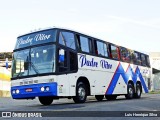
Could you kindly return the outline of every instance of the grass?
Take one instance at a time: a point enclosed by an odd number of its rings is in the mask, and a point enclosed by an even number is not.
[[[160,91],[153,91],[153,90],[148,93],[150,94],[160,94]]]

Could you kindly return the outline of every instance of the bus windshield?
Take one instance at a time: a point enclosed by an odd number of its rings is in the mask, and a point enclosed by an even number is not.
[[[13,57],[12,78],[13,77],[21,77],[31,75],[38,75],[44,73],[50,73],[55,72],[55,45],[45,45],[47,46],[42,46],[36,47],[29,49],[22,50],[20,51],[14,52]]]

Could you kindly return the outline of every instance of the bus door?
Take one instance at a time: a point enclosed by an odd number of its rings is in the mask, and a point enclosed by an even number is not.
[[[69,49],[61,48],[63,47],[59,48],[58,53],[58,71],[60,74],[58,77],[58,84],[60,84],[59,89],[60,90],[62,94],[70,96],[71,92],[75,91],[75,86],[74,86],[76,83],[76,75],[75,75],[78,69],[77,54],[75,51]]]

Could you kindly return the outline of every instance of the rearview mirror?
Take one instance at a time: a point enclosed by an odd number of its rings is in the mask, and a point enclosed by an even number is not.
[[[60,49],[59,52],[59,62],[64,62],[64,57],[65,53],[64,49]]]
[[[24,70],[28,70],[29,66],[29,62],[24,62]]]

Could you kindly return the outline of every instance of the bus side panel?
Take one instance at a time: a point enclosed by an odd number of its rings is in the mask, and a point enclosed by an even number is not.
[[[140,80],[142,87],[142,92],[144,93],[148,93],[148,87],[149,89],[148,83],[151,79],[151,69],[146,67],[141,66],[141,68],[140,66],[138,70],[137,68],[137,72],[139,73],[138,78],[138,80]]]
[[[79,71],[77,74],[80,76],[84,76],[89,80],[91,89],[91,95],[111,94],[127,94],[127,85],[129,80],[133,81],[133,82],[136,86],[136,82],[139,81],[141,82],[143,89],[143,90],[145,93],[149,90],[148,89],[146,86],[146,73],[143,73],[144,69],[145,71],[149,68],[142,67],[144,68],[142,71],[140,66],[135,65],[123,62],[121,62],[113,60],[101,58],[87,55],[79,54],[78,59]]]
[[[64,74],[62,75],[58,75],[57,78],[58,86],[57,90],[58,96],[70,96],[70,88],[69,90],[70,86],[70,82],[68,78],[70,77],[68,75],[70,74]]]

